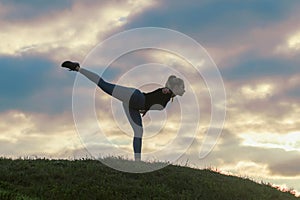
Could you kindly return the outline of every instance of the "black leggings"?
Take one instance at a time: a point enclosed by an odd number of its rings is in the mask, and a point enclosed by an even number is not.
[[[145,102],[145,96],[140,90],[133,88],[126,87],[109,83],[105,81],[98,75],[94,73],[83,68],[80,68],[79,72],[85,76],[99,86],[103,91],[112,96],[123,102],[123,106],[124,110],[134,132],[133,146],[134,152],[135,160],[141,160],[141,150],[142,144],[143,128],[141,115],[139,111],[143,109]]]

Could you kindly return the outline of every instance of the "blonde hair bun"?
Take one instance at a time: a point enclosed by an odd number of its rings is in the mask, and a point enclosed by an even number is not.
[[[174,75],[170,75],[165,85],[165,87],[166,87],[172,90],[173,89],[175,85],[183,85],[184,83],[182,79],[180,78],[178,78]]]

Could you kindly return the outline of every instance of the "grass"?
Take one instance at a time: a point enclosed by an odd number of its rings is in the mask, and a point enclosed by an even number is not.
[[[160,170],[148,173],[137,174],[121,172],[110,168],[98,161],[86,159],[84,160],[52,160],[44,159],[26,160],[20,159],[14,160],[3,158],[0,161],[0,200],[13,199],[77,199],[179,199],[224,200],[233,200],[237,199],[250,200],[281,200],[298,199],[289,192],[283,192],[278,190],[265,184],[259,184],[247,179],[224,175],[218,173],[210,170],[202,170],[185,167],[170,165]],[[115,159],[122,164],[138,167],[142,165],[150,168],[160,163],[142,163],[138,164],[131,161],[114,158],[107,159]]]

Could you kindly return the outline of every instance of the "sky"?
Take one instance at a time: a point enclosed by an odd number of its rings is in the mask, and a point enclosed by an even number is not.
[[[261,180],[300,191],[300,73],[299,60],[300,50],[299,1],[288,1],[254,0],[245,2],[233,0],[173,1],[122,0],[104,1],[55,0],[46,2],[34,0],[23,1],[13,0],[0,0],[0,65],[1,78],[0,83],[0,155],[4,157],[25,157],[76,158],[89,156],[89,151],[101,151],[100,156],[110,155],[110,145],[118,146],[130,159],[132,152],[130,126],[122,114],[121,104],[98,89],[87,87],[77,87],[77,81],[85,78],[75,73],[62,69],[59,65],[65,60],[74,60],[89,65],[95,71],[104,69],[106,56],[139,41],[126,41],[121,45],[110,46],[105,55],[97,55],[97,46],[112,36],[121,32],[144,27],[159,27],[180,32],[191,38],[202,46],[216,65],[222,77],[226,94],[226,121],[212,151],[204,158],[199,159],[199,150],[205,138],[211,116],[211,94],[204,81],[196,75],[195,69],[182,58],[163,50],[147,49],[130,52],[115,59],[103,75],[109,81],[136,87],[147,92],[164,85],[169,73],[183,74],[186,82],[187,92],[183,97],[175,97],[173,103],[169,103],[165,111],[161,112],[152,111],[143,118],[145,127],[143,147],[143,152],[152,152],[167,145],[168,152],[175,152],[192,139],[192,143],[177,162],[199,168],[214,167],[225,173],[249,177],[257,181]],[[82,123],[86,129],[83,134],[77,129],[73,117],[72,99],[74,91],[81,95],[95,94],[96,115],[102,131],[109,140],[86,144],[99,133],[93,129],[97,124],[88,120],[89,112],[83,108],[79,109],[81,116],[77,123]],[[201,110],[198,130],[194,136],[192,128],[195,117],[199,114],[196,105]],[[165,47],[172,48],[180,43],[160,40]],[[180,44],[183,51],[189,54],[193,54],[192,46]],[[181,141],[170,142],[177,136]],[[197,97],[197,105],[192,101],[193,97]],[[187,121],[182,122],[182,115]],[[179,133],[180,126],[184,127]]]

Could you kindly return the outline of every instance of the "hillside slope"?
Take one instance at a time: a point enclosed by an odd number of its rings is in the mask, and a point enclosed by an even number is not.
[[[223,175],[218,173],[207,170],[199,170],[186,167],[175,166],[171,165],[155,172],[140,174],[135,174],[120,172],[110,168],[95,160],[77,160],[73,161],[63,160],[49,160],[45,159],[29,160],[20,160],[0,159],[0,199],[105,199],[192,199],[215,200],[236,200],[234,199],[272,200],[283,199],[281,200],[299,199],[288,193],[283,193],[271,187],[255,183],[249,180],[236,177]],[[125,164],[135,164],[131,161],[119,160]]]

